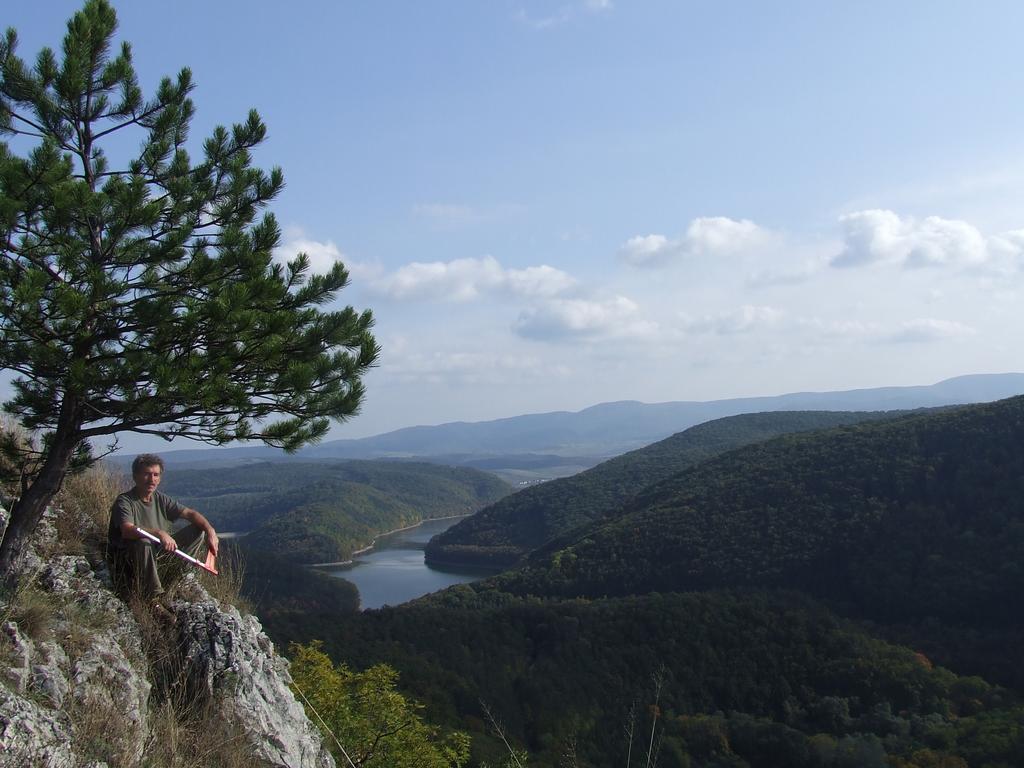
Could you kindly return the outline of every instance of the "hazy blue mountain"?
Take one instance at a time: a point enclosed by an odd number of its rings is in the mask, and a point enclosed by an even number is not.
[[[554,474],[567,474],[603,459],[649,444],[708,420],[746,413],[791,410],[898,410],[947,405],[987,402],[1024,393],[1024,373],[964,375],[927,386],[890,387],[832,392],[801,392],[768,397],[741,398],[700,402],[672,402],[653,404],[630,401],[603,403],[580,411],[531,414],[481,422],[458,422],[432,426],[415,426],[361,439],[329,441],[303,450],[291,458],[274,449],[255,447],[167,451],[163,454],[179,468],[193,464],[207,467],[232,465],[251,461],[286,460],[310,461],[340,458],[424,458],[459,465],[491,456],[491,471],[521,466],[524,457],[548,454],[548,466],[568,463],[569,469]],[[131,461],[127,454],[114,460]]]

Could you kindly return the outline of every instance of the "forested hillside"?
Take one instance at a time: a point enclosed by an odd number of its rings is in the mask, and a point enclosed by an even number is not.
[[[457,587],[396,608],[365,612],[333,627],[291,628],[300,634],[317,631],[335,656],[357,666],[385,660],[401,670],[405,684],[427,702],[430,715],[473,732],[477,758],[495,761],[500,752],[481,700],[516,742],[530,749],[533,766],[556,767],[574,753],[580,765],[625,766],[632,704],[634,763],[652,748],[661,768],[704,766],[939,768],[1007,768],[1024,764],[1024,621],[1021,617],[1024,559],[1024,397],[999,402],[848,425],[821,432],[786,435],[724,453],[657,482],[600,521],[572,532],[532,554],[526,566],[472,585]]]
[[[266,549],[297,562],[330,562],[348,559],[353,551],[370,543],[376,534],[432,518],[472,513],[510,492],[512,488],[492,475],[476,470],[423,463],[382,461],[346,461],[342,462],[264,463],[231,468],[169,472],[164,485],[167,492],[207,515],[219,530],[248,532],[242,541],[246,548]]]
[[[528,599],[462,586],[398,608],[367,612],[340,624],[329,644],[332,654],[359,666],[383,660],[401,669],[403,682],[428,704],[430,716],[474,731],[479,756],[488,752],[483,704],[490,708],[509,733],[535,756],[532,765],[559,766],[568,745],[575,743],[581,766],[625,766],[630,708],[635,706],[634,760],[646,751],[653,724],[660,767],[741,766],[805,768],[907,766],[964,768],[957,755],[973,766],[1024,765],[1024,742],[1011,736],[1024,720],[1024,711],[1012,693],[972,677],[957,677],[911,649],[887,643],[838,618],[813,600],[792,593],[720,592],[651,595],[597,600]],[[654,689],[660,674],[660,696]]]
[[[851,603],[883,621],[932,616],[943,620],[997,626],[1018,622],[1024,583],[1024,397],[994,403],[838,428],[826,433],[786,436],[731,452],[692,468],[646,490],[613,519],[573,535],[573,544],[539,554],[527,569],[501,580],[502,588],[518,593],[570,596],[624,595],[730,586],[785,587]]]
[[[346,580],[333,577],[319,570],[301,566],[289,558],[255,548],[241,548],[239,538],[223,542],[220,560],[239,558],[244,564],[241,594],[253,607],[267,631],[280,638],[305,636],[318,637],[330,633],[340,617],[356,613],[359,609],[360,597],[357,588]]]
[[[670,477],[686,468],[724,452],[784,434],[825,429],[841,425],[894,417],[895,413],[865,412],[794,411],[750,414],[719,419],[696,426],[651,445],[609,460],[583,473],[526,489],[501,500],[435,537],[427,547],[427,562],[433,563],[469,564],[508,567],[535,548],[582,525],[606,518],[646,487]]]

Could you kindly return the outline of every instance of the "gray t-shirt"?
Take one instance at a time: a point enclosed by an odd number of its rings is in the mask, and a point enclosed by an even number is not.
[[[149,503],[142,502],[132,490],[118,495],[112,506],[108,534],[108,539],[111,545],[117,548],[122,548],[126,545],[121,533],[121,524],[127,522],[148,530],[159,529],[171,533],[171,523],[180,518],[181,514],[186,508],[174,499],[158,491],[154,491],[152,499]]]

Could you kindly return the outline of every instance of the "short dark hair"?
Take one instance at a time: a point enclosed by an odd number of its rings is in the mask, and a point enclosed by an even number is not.
[[[149,467],[155,465],[159,466],[162,472],[164,469],[164,462],[162,458],[155,454],[145,453],[137,456],[132,463],[132,474],[135,474],[145,467]]]

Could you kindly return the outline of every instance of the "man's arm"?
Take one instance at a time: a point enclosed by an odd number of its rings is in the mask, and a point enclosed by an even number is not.
[[[191,508],[186,507],[181,513],[180,517],[188,521],[205,532],[209,550],[215,557],[218,553],[219,539],[213,526],[202,514]]]
[[[120,524],[121,537],[125,540],[136,540],[144,538],[137,533],[137,527],[159,538],[163,547],[166,551],[173,552],[178,548],[173,536],[159,528],[148,529],[137,526],[131,522],[125,521]]]

